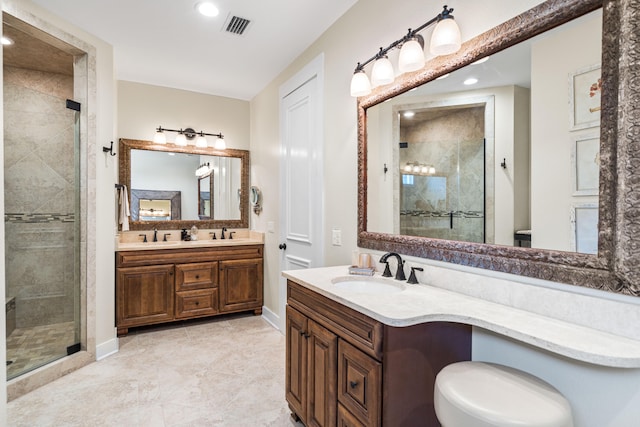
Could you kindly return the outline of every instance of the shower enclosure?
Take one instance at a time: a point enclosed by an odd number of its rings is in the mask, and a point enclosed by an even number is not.
[[[81,219],[80,196],[80,104],[74,102],[74,56],[44,41],[52,38],[38,38],[38,31],[22,32],[18,20],[5,14],[3,18],[3,33],[14,41],[14,45],[3,47],[4,100],[5,262],[7,330],[7,378],[11,379],[80,350],[81,344],[81,314],[80,231]]]
[[[404,235],[418,236],[461,241],[485,243],[485,143],[484,139],[466,141],[431,141],[427,143],[417,144],[418,148],[411,153],[401,149],[400,162],[402,179],[401,188],[400,232]]]

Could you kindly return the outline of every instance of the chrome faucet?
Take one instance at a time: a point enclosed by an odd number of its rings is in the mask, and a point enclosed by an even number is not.
[[[383,255],[380,259],[379,263],[386,263],[385,270],[383,274],[384,277],[391,277],[391,274],[388,263],[388,258],[394,256],[397,260],[397,268],[396,272],[395,279],[404,281],[406,279],[404,271],[404,265],[405,261],[403,261],[401,257],[398,253],[390,252]]]

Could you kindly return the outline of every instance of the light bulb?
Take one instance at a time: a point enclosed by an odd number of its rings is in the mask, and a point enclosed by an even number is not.
[[[226,143],[223,137],[218,137],[215,142],[214,147],[216,149],[221,150],[225,150],[226,148]]]
[[[434,56],[447,55],[457,52],[461,46],[461,37],[459,28],[452,16],[439,21],[435,28],[431,37],[430,51]]]
[[[373,66],[371,76],[371,83],[374,87],[391,83],[394,81],[394,72],[392,64],[386,56],[384,56],[376,60]]]
[[[166,136],[163,131],[159,130],[155,132],[154,138],[154,142],[157,144],[166,144]]]
[[[405,171],[407,172],[411,172],[412,168],[412,167],[408,162],[404,168]]]
[[[428,173],[432,175],[435,174],[435,169],[432,165],[430,168],[429,166],[429,171]]]
[[[187,140],[185,135],[183,134],[185,133],[180,132],[176,137],[175,141],[175,145],[182,146],[186,146],[187,144]]]
[[[197,137],[196,141],[195,146],[201,148],[205,148],[209,145],[208,144],[206,137],[202,134],[201,134]]]
[[[420,172],[420,166],[416,164],[416,165],[413,166],[413,172],[416,173]]]
[[[424,164],[421,168],[421,173],[423,174],[427,174],[429,172],[429,168],[425,165]]]
[[[365,96],[371,93],[371,84],[364,70],[361,70],[354,73],[351,82],[350,89],[350,93],[352,97],[356,97]]]
[[[404,43],[400,51],[398,63],[399,71],[403,73],[415,71],[423,68],[425,64],[425,60],[423,48],[420,44],[417,38],[412,38],[412,39]]]

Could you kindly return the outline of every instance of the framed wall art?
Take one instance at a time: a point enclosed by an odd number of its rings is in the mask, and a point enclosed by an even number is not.
[[[581,69],[569,75],[569,102],[570,130],[578,130],[598,126],[600,122],[601,96],[601,68],[599,64]]]
[[[572,141],[572,168],[573,196],[597,196],[599,189],[599,176],[600,158],[599,151],[600,137],[598,133],[590,133],[575,137]]]

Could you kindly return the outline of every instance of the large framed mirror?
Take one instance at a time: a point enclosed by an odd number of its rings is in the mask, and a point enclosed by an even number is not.
[[[432,59],[422,70],[400,76],[393,84],[376,88],[369,96],[358,98],[358,246],[577,285],[640,296],[640,279],[633,269],[640,265],[640,251],[634,243],[640,217],[638,180],[634,165],[640,162],[640,149],[637,143],[640,112],[634,106],[640,97],[638,64],[640,52],[631,41],[640,21],[638,4],[615,0],[550,0],[464,43],[457,54]],[[461,85],[469,77],[479,78],[479,85],[472,88]]]
[[[249,151],[233,149],[219,150],[189,146],[183,147],[170,144],[157,144],[151,141],[127,139],[119,139],[119,182],[129,188],[131,219],[129,228],[133,230],[158,229],[176,229],[189,228],[194,225],[200,228],[248,228],[249,192]]]

